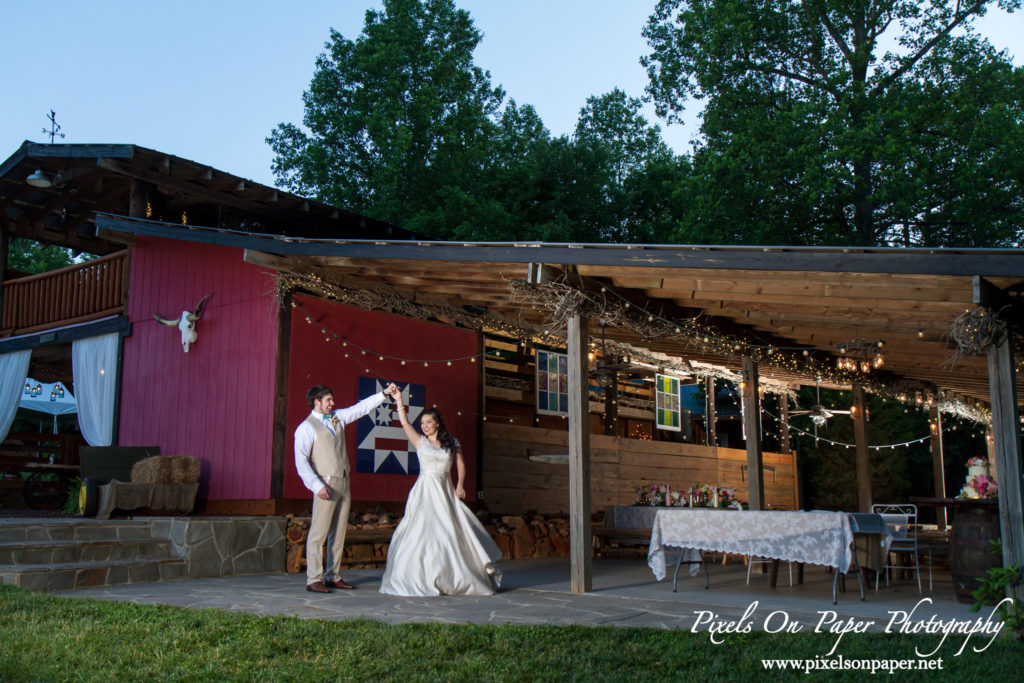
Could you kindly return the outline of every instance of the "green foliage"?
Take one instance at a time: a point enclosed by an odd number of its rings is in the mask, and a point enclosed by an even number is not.
[[[987,605],[997,604],[996,612],[999,616],[1001,621],[1018,640],[1024,640],[1024,609],[1016,598],[1011,596],[1007,599],[1007,587],[1019,587],[1024,581],[1024,570],[1016,564],[1008,568],[997,567],[989,568],[986,573],[986,578],[982,580],[979,587],[971,595],[976,601],[970,608],[972,612],[977,612]],[[1002,552],[1001,539],[991,539],[990,544],[992,553],[1001,556]]]
[[[853,422],[847,415],[836,414],[818,429],[819,440],[815,440],[809,418],[791,417],[791,424],[811,435],[797,435],[793,442],[800,456],[806,484],[807,499],[804,507],[809,509],[858,510],[858,488],[854,448],[829,444],[826,440],[847,444],[854,444]],[[930,496],[933,491],[932,463],[928,441],[895,448],[868,449],[873,500],[881,502],[906,500],[910,496]],[[914,442],[929,433],[927,412],[914,407],[906,407],[898,402],[867,394],[865,398],[869,416],[866,425],[868,444]],[[851,400],[848,392],[821,390],[821,402],[827,408],[848,409]],[[799,394],[799,405],[808,407],[816,402],[814,387],[804,387]]]
[[[7,265],[8,269],[28,274],[35,274],[59,269],[73,264],[73,253],[69,249],[52,245],[43,245],[35,241],[23,238],[14,238],[9,242]]]
[[[76,515],[81,514],[80,500],[79,493],[83,484],[81,477],[73,477],[69,482],[68,486],[69,494],[67,500],[61,510],[61,514],[70,515]]]
[[[503,92],[489,83],[489,74],[473,64],[472,54],[481,38],[466,11],[457,9],[451,0],[385,0],[382,11],[368,10],[362,35],[353,42],[332,29],[326,52],[319,56],[310,89],[304,94],[306,133],[294,124],[280,124],[267,140],[277,155],[272,167],[278,182],[289,189],[419,231],[477,222],[487,208],[465,195],[484,168]]]
[[[837,637],[830,633],[768,634],[761,631],[724,635],[724,644],[712,645],[707,633],[633,628],[430,624],[387,624],[366,620],[328,621],[248,614],[57,597],[0,585],[0,679],[5,681],[104,680],[433,680],[792,680],[793,674],[764,671],[760,658],[814,659],[830,649]],[[843,636],[840,651],[845,658],[918,660],[915,650],[934,651],[943,635],[923,636],[851,633]],[[943,675],[952,680],[983,680],[993,672],[1017,670],[1020,655],[1019,644],[1000,638],[983,653],[943,657]],[[862,670],[831,675],[828,679],[863,680]]]
[[[660,0],[644,31],[653,52],[643,60],[651,79],[648,89],[660,114],[678,120],[690,99],[704,98],[703,142],[696,147],[687,192],[690,199],[676,236],[679,241],[741,243],[930,246],[1013,246],[1024,237],[1024,156],[1019,153],[1024,130],[1024,73],[971,31],[971,23],[991,2],[955,3],[950,0],[869,3],[732,0]],[[898,48],[880,55],[885,39],[896,39]],[[999,3],[1014,10],[1019,0]]]
[[[573,137],[552,138],[532,106],[511,100],[502,108],[504,92],[490,83],[490,74],[473,63],[472,54],[481,39],[467,12],[457,9],[451,0],[386,0],[381,11],[368,10],[362,34],[354,42],[333,31],[305,97],[304,127],[281,123],[267,140],[276,154],[272,167],[278,182],[292,191],[373,216],[438,239],[571,241],[575,242],[640,241],[667,238],[674,227],[673,203],[681,169],[656,128],[640,115],[641,102],[619,90],[587,99]]]

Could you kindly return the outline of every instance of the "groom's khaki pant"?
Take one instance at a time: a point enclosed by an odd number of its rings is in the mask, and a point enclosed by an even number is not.
[[[331,492],[330,500],[324,500],[315,495],[313,499],[312,518],[306,541],[307,584],[322,580],[337,580],[340,576],[340,568],[351,502],[348,477],[327,477],[326,482]],[[327,549],[327,563],[325,576],[323,553],[325,542]]]

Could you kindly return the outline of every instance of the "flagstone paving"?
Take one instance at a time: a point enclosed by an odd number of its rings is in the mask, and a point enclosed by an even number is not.
[[[804,632],[812,631],[824,619],[824,627],[852,620],[858,623],[874,622],[868,630],[883,631],[895,613],[906,612],[912,621],[945,620],[972,621],[985,618],[991,609],[971,614],[969,605],[957,603],[948,573],[936,572],[935,590],[918,595],[916,582],[905,578],[876,592],[869,586],[865,601],[859,600],[856,577],[847,577],[847,592],[840,592],[837,606],[831,602],[832,575],[821,567],[807,566],[804,584],[789,587],[784,565],[779,572],[779,586],[771,589],[767,575],[754,572],[748,587],[743,563],[711,565],[711,590],[704,590],[703,578],[680,577],[678,593],[671,590],[671,577],[658,583],[643,560],[594,560],[593,591],[579,596],[570,592],[570,564],[566,558],[501,561],[504,577],[502,590],[493,596],[412,598],[383,595],[378,592],[382,569],[363,569],[346,572],[343,578],[357,586],[357,590],[336,590],[326,595],[306,592],[303,574],[277,574],[196,579],[82,589],[56,593],[70,597],[182,606],[306,618],[341,620],[362,617],[393,623],[421,623],[425,622],[538,625],[606,625],[689,630],[701,616],[700,632],[707,631],[706,618],[737,621],[744,616],[754,629],[763,629],[766,622],[777,628],[785,620],[800,622]]]

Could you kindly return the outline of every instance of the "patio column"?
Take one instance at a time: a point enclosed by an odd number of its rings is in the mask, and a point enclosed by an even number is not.
[[[789,399],[786,394],[779,394],[778,399],[779,421],[779,452],[785,454],[791,453],[791,447],[788,405]]]
[[[987,352],[992,415],[994,456],[997,481],[1003,556],[1003,566],[1024,565],[1024,523],[1022,519],[1022,476],[1020,428],[1013,354],[1013,334],[1009,326],[1001,322],[1003,333],[988,346]],[[1024,601],[1024,586],[1019,585],[1008,589],[1018,601]]]
[[[747,457],[748,501],[750,510],[764,510],[763,458],[760,423],[760,405],[758,389],[759,375],[757,363],[751,357],[743,357],[742,363],[745,385],[742,393],[743,419]]]
[[[569,411],[568,419],[569,465],[571,592],[577,594],[590,592],[592,587],[591,557],[592,553],[590,486],[589,407],[587,367],[588,322],[586,317],[577,314],[569,318],[567,328]]]
[[[870,512],[872,503],[870,464],[867,446],[866,431],[866,414],[863,387],[855,383],[851,388],[853,403],[853,421],[854,427],[856,468],[858,489],[858,508],[860,512]]]
[[[717,446],[716,424],[717,420],[715,396],[715,380],[713,376],[707,376],[705,380],[706,406],[706,445],[712,447]]]
[[[931,438],[930,442],[933,466],[934,495],[942,499],[946,497],[944,473],[944,461],[941,413],[938,408],[938,403],[934,402],[930,409],[930,422]],[[944,531],[947,526],[947,507],[937,507],[936,513],[937,530]]]

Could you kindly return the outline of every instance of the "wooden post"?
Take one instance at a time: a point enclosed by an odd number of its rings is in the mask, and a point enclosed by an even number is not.
[[[872,503],[870,464],[867,446],[865,401],[862,385],[855,384],[851,387],[854,413],[852,416],[854,425],[856,468],[858,488],[858,508],[860,512],[870,512]]]
[[[571,592],[577,594],[590,592],[592,587],[591,557],[592,547],[590,491],[589,404],[587,370],[587,318],[575,314],[569,319],[567,328],[569,409],[568,415],[570,520]]]
[[[779,424],[779,452],[785,454],[791,453],[791,446],[789,422],[788,401],[788,396],[784,394],[778,395]]]
[[[4,307],[3,292],[3,283],[6,278],[6,267],[9,256],[9,247],[10,231],[8,225],[8,220],[0,220],[0,320],[2,320]]]
[[[742,366],[745,382],[742,394],[744,427],[747,458],[748,500],[749,510],[764,510],[763,459],[760,424],[760,405],[758,389],[759,375],[757,363],[751,357],[743,357]]]
[[[618,384],[617,379],[613,386],[605,388],[605,399],[604,403],[605,411],[605,423],[604,434],[611,436],[618,436],[617,422],[618,418],[617,393]]]
[[[130,182],[128,213],[129,217],[147,219],[146,211],[148,199],[148,194],[147,187],[145,182],[136,178],[132,178]]]
[[[275,358],[275,368],[272,435],[271,470],[269,497],[277,502],[284,497],[285,466],[288,456],[286,449],[288,424],[287,424],[292,306],[292,293],[285,293],[282,298],[277,314],[277,334]]]
[[[1024,520],[1022,516],[1023,500],[1020,428],[1014,365],[1012,332],[1003,322],[1004,332],[1000,339],[989,345],[987,352],[992,415],[996,475],[998,482],[998,495],[1004,567],[1024,566]],[[1024,601],[1024,584],[1008,588],[1009,593],[1019,601]]]
[[[941,413],[938,409],[938,405],[936,401],[930,408],[930,424],[931,438],[930,442],[933,466],[934,495],[939,498],[946,498],[944,470],[944,458]],[[936,512],[936,521],[938,530],[942,531],[946,529],[948,523],[946,507],[937,507]]]
[[[715,395],[715,380],[713,376],[707,376],[705,380],[706,406],[706,445],[713,447],[717,445],[716,425],[717,421]]]

